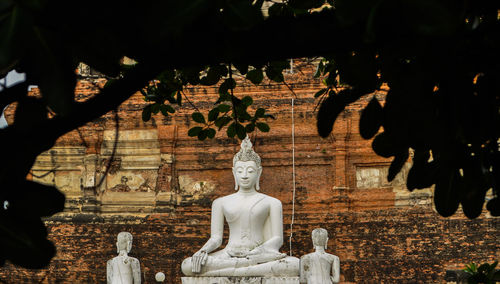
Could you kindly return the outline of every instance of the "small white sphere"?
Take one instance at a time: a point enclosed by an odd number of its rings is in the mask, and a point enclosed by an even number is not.
[[[155,280],[158,282],[164,282],[165,278],[165,274],[163,272],[159,272],[155,274]]]

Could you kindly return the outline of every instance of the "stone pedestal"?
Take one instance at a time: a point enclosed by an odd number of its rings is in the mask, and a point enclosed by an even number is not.
[[[299,277],[182,277],[182,284],[299,284]]]

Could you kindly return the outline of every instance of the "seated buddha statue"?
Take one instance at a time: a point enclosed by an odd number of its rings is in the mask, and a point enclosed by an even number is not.
[[[262,172],[261,159],[253,149],[248,135],[242,142],[240,151],[233,158],[233,171],[236,193],[221,197],[213,201],[211,215],[211,235],[209,240],[191,257],[184,260],[182,264],[182,272],[187,276],[291,276],[299,276],[299,259],[280,252],[279,250],[283,243],[283,228],[282,205],[278,199],[260,193],[259,179]],[[227,245],[222,249],[218,250],[222,244],[224,228],[224,219],[229,227],[229,236]]]

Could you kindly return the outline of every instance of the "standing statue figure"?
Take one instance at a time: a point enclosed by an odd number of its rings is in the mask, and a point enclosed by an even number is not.
[[[141,284],[141,279],[140,264],[138,259],[128,256],[132,246],[132,235],[128,232],[120,232],[117,237],[117,243],[116,243],[118,255],[119,256],[115,257],[107,262],[107,284]]]
[[[328,240],[328,234],[326,230],[322,228],[317,228],[312,231],[312,240],[315,248],[315,252],[302,256],[300,260],[300,283],[315,284],[326,284],[339,283],[340,277],[340,262],[338,256],[333,255],[325,252]]]
[[[204,246],[191,257],[184,260],[182,264],[182,272],[187,276],[290,276],[298,276],[299,268],[299,259],[278,252],[283,243],[283,230],[282,203],[277,199],[260,193],[259,179],[262,172],[261,160],[257,153],[252,149],[252,144],[248,136],[242,141],[240,150],[233,158],[233,171],[236,193],[216,199],[212,204],[211,221],[211,236]],[[216,251],[222,244],[224,228],[224,219],[229,225],[229,237],[227,245],[223,249]]]

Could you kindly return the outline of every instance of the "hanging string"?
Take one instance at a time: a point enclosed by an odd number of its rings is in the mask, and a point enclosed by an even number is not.
[[[295,143],[294,122],[294,98],[292,98],[291,101],[291,105],[292,127],[292,181],[293,185],[292,206],[292,213],[290,227],[289,248],[290,256],[292,256],[292,245],[293,229],[295,210],[295,194],[296,190],[295,173]]]

